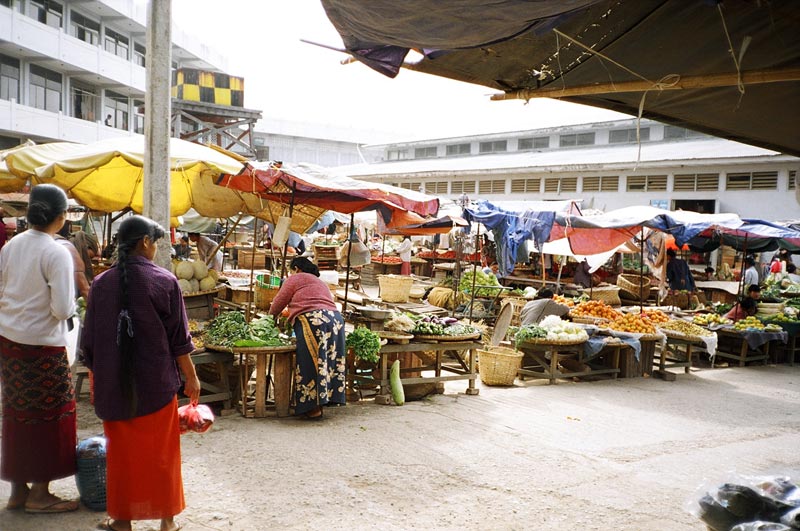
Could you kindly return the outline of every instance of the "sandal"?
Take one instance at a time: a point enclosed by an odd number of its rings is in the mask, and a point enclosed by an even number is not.
[[[112,522],[116,521],[110,517],[106,517],[101,523],[97,525],[97,529],[108,531],[119,531],[117,528],[113,527]]]
[[[57,499],[56,500],[47,505],[40,507],[31,507],[26,503],[24,507],[25,512],[31,514],[48,514],[70,512],[77,510],[79,506],[78,502],[74,500]]]

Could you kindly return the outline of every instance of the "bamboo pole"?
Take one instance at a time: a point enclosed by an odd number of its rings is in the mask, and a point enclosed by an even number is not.
[[[288,236],[286,242],[284,242],[282,255],[281,274],[280,276],[282,280],[285,276],[286,270],[286,257],[288,249]],[[290,197],[289,212],[290,219],[293,215],[294,206],[295,202],[296,186],[296,182],[292,182],[292,192]]]
[[[642,226],[640,234],[640,279],[639,288],[640,310],[640,316],[644,315],[643,314],[643,295],[642,289],[643,283],[644,253],[644,247],[645,243],[644,236],[644,226]]]
[[[354,229],[354,213],[351,213],[350,224],[348,232],[348,247],[346,261],[346,268],[345,289],[345,296],[343,304],[342,313],[346,312],[347,308],[348,301],[349,285],[351,262],[352,238],[353,233]]]
[[[238,225],[243,215],[244,214],[240,213],[237,219],[234,223],[229,229],[207,258],[206,257],[205,264],[208,265],[212,261],[216,254],[219,250],[225,243]]]
[[[625,82],[603,83],[563,88],[522,89],[500,94],[494,94],[489,98],[493,101],[539,98],[543,97],[552,98],[635,92],[641,92],[651,90],[684,90],[714,88],[738,86],[739,82],[748,85],[795,81],[800,80],[800,68],[779,69],[742,72],[741,79],[737,73],[728,73],[688,76],[680,76],[676,83],[656,83],[649,81],[638,80]]]

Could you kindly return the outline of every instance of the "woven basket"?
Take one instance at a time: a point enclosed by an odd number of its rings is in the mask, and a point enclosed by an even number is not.
[[[520,321],[521,312],[524,307],[530,300],[522,297],[506,296],[501,301],[500,310],[507,305],[511,305],[512,309],[512,317],[510,323],[511,326],[520,326],[521,320]]]
[[[412,285],[414,281],[411,277],[395,275],[379,275],[378,277],[381,299],[385,302],[395,302],[404,303],[408,302]]]
[[[617,278],[617,286],[621,289],[623,297],[627,299],[644,301],[650,296],[650,279],[646,277],[640,277],[639,275],[621,274]]]
[[[616,286],[609,286],[607,287],[596,287],[589,290],[584,290],[584,293],[590,295],[590,299],[602,301],[611,306],[617,306],[621,305],[621,301],[619,295],[620,288]]]
[[[255,304],[258,309],[268,310],[272,301],[279,291],[278,287],[263,286],[263,285],[257,283],[255,286]]]
[[[523,353],[514,349],[503,347],[489,347],[488,350],[478,350],[480,367],[479,371],[481,380],[483,384],[491,386],[496,385],[503,385],[508,386],[513,385],[518,371],[521,365]]]
[[[90,509],[103,512],[106,508],[106,456],[105,441],[102,436],[95,436],[80,442],[77,447],[77,471],[75,475],[76,483],[80,496],[81,502]]]

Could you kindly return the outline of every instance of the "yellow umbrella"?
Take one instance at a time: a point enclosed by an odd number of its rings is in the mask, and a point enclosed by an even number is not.
[[[32,141],[28,140],[24,144],[5,150],[0,151],[0,193],[6,193],[19,192],[26,186],[28,177],[20,177],[10,172],[5,160],[7,156],[22,149],[35,145]]]
[[[20,178],[30,177],[34,183],[52,183],[62,188],[83,205],[93,210],[104,212],[114,212],[129,208],[139,213],[143,212],[144,154],[144,137],[138,135],[104,140],[90,144],[50,143],[18,150],[5,157],[10,172]],[[202,145],[172,138],[170,142],[170,217],[175,218],[193,208],[204,217],[230,217],[242,212],[275,222],[285,209],[282,204],[263,200],[254,194],[243,193],[215,185],[214,180],[222,173],[238,173],[243,167],[242,162],[226,154]],[[303,233],[325,210],[321,208],[310,207],[298,213],[292,224],[293,229]]]

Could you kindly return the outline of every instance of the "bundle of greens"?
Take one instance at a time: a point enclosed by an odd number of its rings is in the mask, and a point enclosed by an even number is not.
[[[356,358],[373,363],[377,363],[380,358],[378,354],[381,348],[381,340],[379,335],[365,327],[356,328],[346,336],[346,347],[353,350]]]
[[[514,336],[515,346],[518,348],[520,344],[532,339],[542,338],[546,338],[548,334],[547,330],[537,325],[526,325],[519,328]]]
[[[217,345],[227,347],[252,347],[281,346],[289,344],[289,341],[281,337],[276,327],[272,315],[252,321],[250,324],[246,323],[243,313],[231,311],[223,313],[211,321],[204,331],[204,343],[211,345]]]

